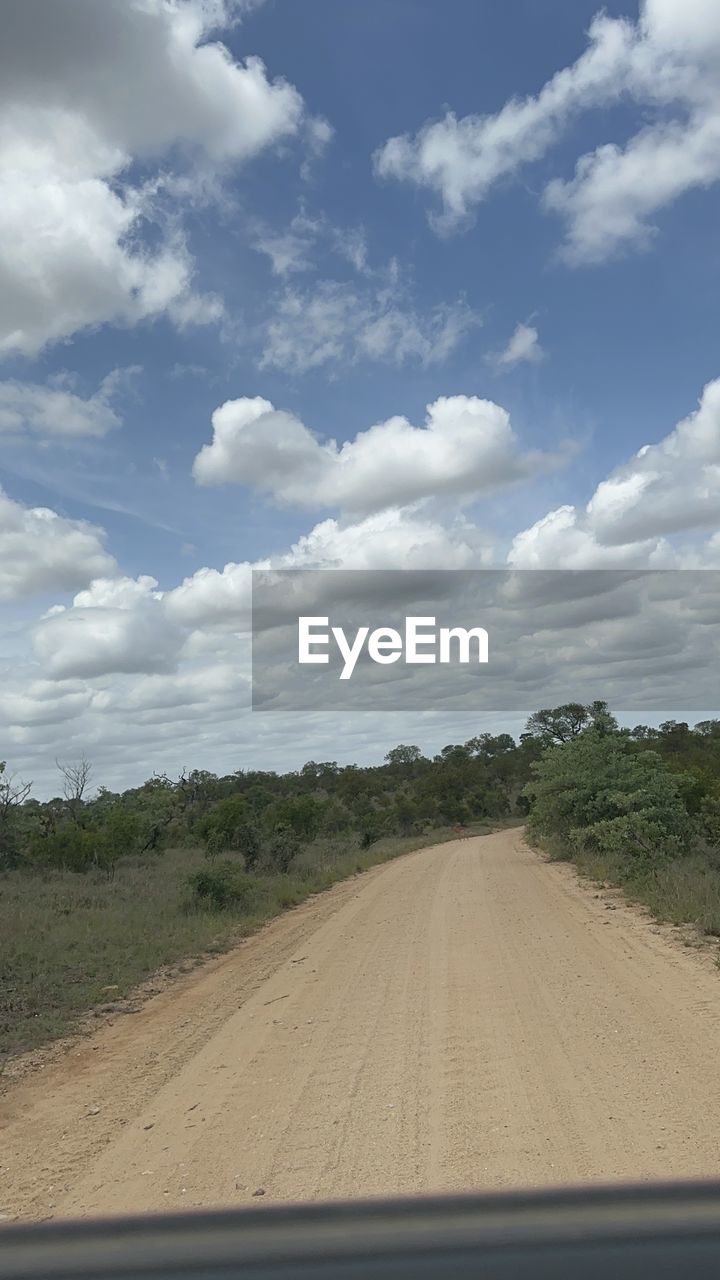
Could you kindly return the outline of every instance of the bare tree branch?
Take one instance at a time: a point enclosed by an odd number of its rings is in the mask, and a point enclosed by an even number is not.
[[[83,754],[79,762],[65,764],[56,759],[55,763],[63,778],[63,792],[68,810],[75,821],[79,821],[79,814],[83,804],[84,796],[92,775],[92,766]]]
[[[6,821],[12,808],[22,805],[30,793],[33,783],[25,783],[19,780],[15,781],[16,775],[5,775],[6,763],[0,760],[0,820]]]

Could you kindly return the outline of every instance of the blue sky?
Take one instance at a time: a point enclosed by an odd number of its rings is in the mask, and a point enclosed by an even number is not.
[[[14,703],[4,709],[8,755],[41,774],[61,735],[77,751],[98,744],[104,767],[123,780],[138,766],[128,743],[139,724],[154,724],[143,694],[165,681],[183,703],[183,682],[231,663],[244,618],[228,607],[224,566],[262,562],[366,567],[516,565],[520,567],[716,566],[720,448],[717,396],[720,20],[711,0],[653,0],[597,6],[584,0],[445,0],[301,0],[227,1],[56,0],[51,32],[33,20],[30,0],[5,41],[4,221],[0,269],[0,483],[6,494],[2,631]],[[206,767],[225,768],[237,745],[199,695],[191,702]],[[80,615],[95,652],[65,660],[61,631]],[[167,729],[157,724],[146,768],[166,766]],[[213,442],[212,414],[230,401],[226,443]],[[282,765],[317,754],[293,732]],[[50,728],[32,730],[39,700],[56,708]],[[57,512],[51,555],[36,512]],[[129,701],[139,709],[119,730],[116,709]],[[258,397],[269,404],[253,426],[246,407]],[[144,657],[155,618],[160,636],[154,658]],[[670,438],[672,442],[635,463],[636,451]],[[391,431],[367,432],[392,419],[405,421]],[[98,661],[98,628],[111,637]],[[243,742],[255,742],[243,709]],[[697,410],[685,433],[670,433]]]

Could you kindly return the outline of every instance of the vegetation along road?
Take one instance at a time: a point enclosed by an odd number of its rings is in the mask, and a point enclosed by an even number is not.
[[[579,878],[568,864],[547,863],[527,846],[517,828],[424,849],[345,881],[274,921],[230,953],[149,1000],[139,1012],[115,1020],[10,1087],[0,1105],[0,1179],[5,1219],[55,1217],[554,1183],[720,1174],[720,987],[710,952],[684,949],[668,929]]]

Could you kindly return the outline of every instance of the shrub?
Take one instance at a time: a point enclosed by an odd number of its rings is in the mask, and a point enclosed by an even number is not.
[[[254,867],[260,854],[260,841],[255,827],[249,816],[246,803],[242,796],[234,795],[221,800],[199,824],[197,830],[204,842],[207,854],[213,857],[223,853],[232,852],[242,853],[246,868]]]
[[[688,848],[695,830],[679,793],[678,780],[658,754],[647,750],[639,755],[628,752],[624,738],[589,729],[563,745],[549,749],[532,767],[536,778],[524,789],[532,802],[529,830],[544,837],[553,837],[570,850],[613,854],[627,858],[635,872],[682,854]]]
[[[252,877],[246,874],[239,864],[230,860],[223,860],[190,875],[187,882],[193,893],[196,901],[217,910],[248,908],[256,888],[256,883]]]
[[[95,834],[71,822],[67,822],[54,831],[36,835],[30,843],[29,850],[29,862],[59,870],[85,872],[98,863],[98,841]]]
[[[286,873],[291,863],[300,851],[300,841],[296,833],[290,826],[278,825],[268,840],[266,847],[266,855],[268,863],[272,869],[281,873]]]

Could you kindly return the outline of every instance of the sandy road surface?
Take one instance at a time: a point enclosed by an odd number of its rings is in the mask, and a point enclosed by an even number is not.
[[[571,868],[545,864],[511,831],[425,849],[345,883],[274,922],[233,952],[113,1024],[9,1089],[0,1103],[0,1206],[7,1218],[64,1216],[582,1181],[720,1175],[720,976],[708,956],[685,950],[663,930],[576,880]]]

